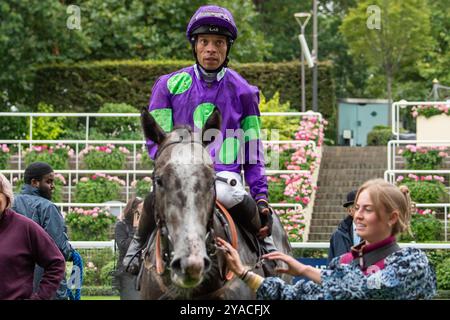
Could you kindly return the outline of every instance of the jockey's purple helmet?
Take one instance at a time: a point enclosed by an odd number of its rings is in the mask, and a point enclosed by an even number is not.
[[[237,28],[231,13],[225,8],[213,5],[207,5],[199,8],[191,18],[187,28],[186,34],[187,38],[191,43],[195,40],[194,36],[198,34],[218,34],[227,36],[232,43],[237,37]]]

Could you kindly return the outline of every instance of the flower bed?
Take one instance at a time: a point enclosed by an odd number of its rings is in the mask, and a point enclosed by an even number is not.
[[[121,146],[117,147],[111,144],[104,146],[93,146],[91,145],[84,149],[80,153],[80,160],[83,160],[86,169],[91,170],[95,170],[99,169],[106,170],[120,170],[125,169],[126,163],[126,158],[130,151],[126,148]]]
[[[424,105],[420,106],[420,105],[412,107],[412,111],[411,113],[414,118],[416,118],[419,116],[423,116],[427,118],[429,118],[433,116],[442,114],[449,115],[449,105],[443,104],[439,104],[441,105]]]
[[[69,211],[65,216],[65,220],[70,232],[70,239],[73,241],[105,241],[110,240],[109,231],[111,227],[116,221],[116,217],[110,213],[107,209],[97,207],[92,209],[74,208]]]
[[[149,177],[145,177],[139,180],[135,180],[131,183],[131,187],[135,190],[136,194],[136,196],[143,198],[145,198],[150,191],[151,189],[152,183],[152,179]]]
[[[74,151],[69,146],[62,144],[58,144],[54,147],[52,146],[48,147],[47,145],[33,146],[31,148],[27,148],[24,153],[25,157],[25,165],[27,166],[32,163],[37,161],[42,162],[48,163],[55,170],[60,170],[69,169],[69,158],[74,155]]]
[[[410,174],[406,177],[402,176],[398,176],[396,181],[397,185],[406,185],[409,189],[411,198],[414,202],[419,203],[438,203],[442,201],[446,203],[446,197],[447,193],[445,188],[444,179],[443,177],[435,175],[420,176],[412,174]]]
[[[9,160],[10,156],[9,151],[10,153],[10,150],[6,144],[1,144],[0,147],[0,170],[5,170],[7,167]]]
[[[305,223],[303,209],[300,205],[300,209],[276,209],[274,210],[280,219],[282,224],[284,227],[288,235],[289,241],[294,242],[299,242],[303,241],[303,236],[305,227]]]
[[[76,184],[75,191],[75,201],[79,203],[99,203],[107,201],[116,200],[120,199],[120,194],[121,186],[125,186],[125,181],[115,176],[111,176],[100,173],[97,173],[91,176],[81,178],[79,182]]]
[[[447,151],[447,147],[443,146],[437,147],[420,147],[413,145],[406,145],[405,149],[400,149],[398,154],[402,155],[406,162],[406,169],[423,170],[433,170],[438,168],[442,163],[444,158],[448,156]]]
[[[268,150],[279,153],[279,169],[296,170],[307,170],[307,173],[291,174],[283,174],[278,177],[272,176],[268,176],[269,192],[269,201],[273,203],[280,202],[301,204],[302,208],[307,206],[311,201],[311,197],[314,190],[312,175],[320,163],[320,154],[316,153],[312,145],[285,144],[287,145],[269,145]],[[317,117],[308,117],[304,116],[301,121],[297,131],[294,136],[296,140],[311,141],[315,141],[317,148],[323,144],[324,134],[324,128],[327,123],[325,120],[319,122]],[[288,234],[291,241],[302,241],[304,230],[304,210],[291,210],[278,210],[280,218]],[[274,164],[270,163],[270,168],[274,170]]]

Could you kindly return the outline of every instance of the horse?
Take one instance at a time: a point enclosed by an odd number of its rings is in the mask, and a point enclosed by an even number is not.
[[[194,133],[186,126],[178,128],[169,133],[165,133],[145,107],[141,112],[141,122],[145,137],[159,145],[154,165],[153,178],[153,195],[145,197],[143,215],[148,215],[148,202],[152,201],[157,227],[150,237],[142,256],[143,261],[138,279],[142,300],[157,299],[256,299],[255,293],[241,280],[227,270],[224,254],[215,244],[216,235],[229,240],[239,251],[242,262],[256,273],[264,275],[261,261],[257,252],[251,248],[242,228],[236,226],[217,212],[215,186],[216,178],[212,160],[206,148],[212,139],[208,132],[220,133],[221,117],[220,112],[216,109],[207,120],[201,133],[201,139],[196,139]],[[278,217],[274,213],[272,233],[277,250],[290,254],[291,249],[287,236]],[[286,281],[291,281],[292,277],[282,274]],[[140,223],[147,220],[141,217]],[[224,225],[230,225],[231,230]]]

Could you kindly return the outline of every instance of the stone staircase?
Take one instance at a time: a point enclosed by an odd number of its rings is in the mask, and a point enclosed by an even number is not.
[[[342,205],[345,201],[347,193],[353,189],[355,189],[367,180],[374,178],[383,178],[384,171],[387,169],[387,148],[383,146],[379,147],[335,147],[325,146],[323,149],[323,155],[317,184],[318,188],[314,204],[308,241],[325,242],[329,241],[330,235],[336,228],[339,223],[347,214]]]

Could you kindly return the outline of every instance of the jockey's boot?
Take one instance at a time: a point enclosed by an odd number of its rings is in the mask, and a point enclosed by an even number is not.
[[[153,192],[144,200],[143,210],[136,233],[133,238],[129,246],[126,254],[123,260],[123,264],[126,271],[134,275],[138,274],[140,269],[141,261],[141,253],[145,246],[149,237],[156,228],[156,224],[154,212],[154,194]]]
[[[256,202],[249,195],[245,195],[242,201],[232,207],[227,209],[231,216],[238,224],[242,226],[248,231],[253,234],[257,234],[261,227],[261,223]]]

